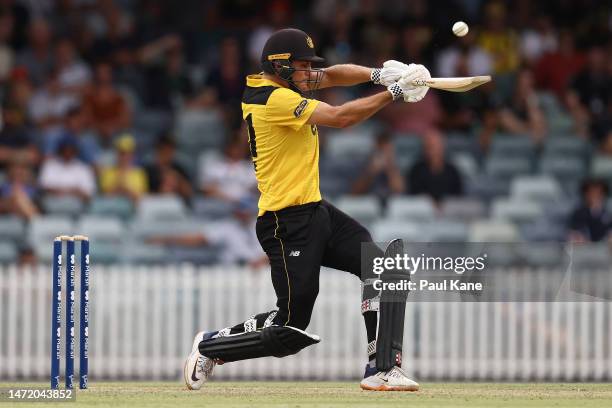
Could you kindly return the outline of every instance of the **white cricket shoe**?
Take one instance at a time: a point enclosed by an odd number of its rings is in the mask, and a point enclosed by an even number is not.
[[[184,378],[186,385],[189,390],[199,390],[206,381],[212,376],[216,361],[215,361],[200,354],[198,346],[201,341],[205,338],[206,333],[204,331],[197,333],[194,339],[192,350],[185,363],[184,368]]]
[[[386,372],[380,371],[375,374],[367,376],[360,382],[360,387],[365,390],[378,391],[418,391],[420,387],[418,383],[408,378],[405,372],[399,367],[395,366]]]

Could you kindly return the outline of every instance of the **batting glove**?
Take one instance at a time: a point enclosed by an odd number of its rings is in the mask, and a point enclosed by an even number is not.
[[[385,86],[389,86],[400,79],[403,73],[407,71],[409,67],[408,65],[398,61],[394,60],[388,60],[383,64],[383,68],[376,68],[372,70],[371,77],[372,82]]]
[[[423,99],[430,88],[426,85],[418,86],[413,86],[413,80],[425,81],[432,78],[428,70],[425,66],[418,64],[410,64],[397,83],[403,90],[404,101],[412,103],[417,102]]]

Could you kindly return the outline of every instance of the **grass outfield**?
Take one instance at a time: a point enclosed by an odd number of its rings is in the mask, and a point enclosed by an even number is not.
[[[552,384],[548,383],[532,384],[498,383],[422,383],[420,392],[368,392],[360,390],[357,383],[321,382],[212,382],[200,391],[187,391],[181,383],[93,382],[87,391],[78,391],[76,403],[59,403],[59,406],[81,407],[165,407],[180,408],[197,407],[201,408],[234,407],[408,407],[474,407],[610,407],[612,399],[612,384]],[[50,406],[39,403],[10,403],[0,401],[0,408],[14,407],[18,408]],[[0,383],[0,388],[29,386],[44,388],[47,384],[30,384]]]

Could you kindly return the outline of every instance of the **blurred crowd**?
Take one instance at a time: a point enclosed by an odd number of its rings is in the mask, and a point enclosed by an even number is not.
[[[538,149],[557,133],[587,141],[595,154],[612,157],[612,12],[609,2],[594,0],[529,1],[475,0],[400,1],[344,0],[289,1],[285,0],[172,1],[155,0],[0,0],[0,96],[2,103],[0,139],[0,214],[13,214],[29,221],[48,211],[42,203],[45,196],[72,196],[86,203],[95,196],[120,196],[135,202],[150,194],[175,194],[189,204],[194,197],[210,197],[235,206],[258,197],[239,107],[246,74],[259,72],[259,57],[264,41],[276,29],[294,25],[309,32],[327,65],[347,62],[379,67],[387,58],[427,65],[433,76],[493,75],[494,82],[466,94],[431,92],[417,104],[395,103],[384,110],[372,121],[377,128],[375,150],[349,184],[347,194],[375,194],[383,198],[405,194],[431,196],[435,202],[469,193],[464,175],[444,151],[448,134],[460,134],[474,142],[476,165],[482,164],[496,138],[526,138]],[[568,193],[585,198],[568,220],[568,236],[584,240],[605,238],[612,226],[605,208],[609,180],[590,182]],[[192,112],[217,115],[222,126],[197,129],[194,137],[219,139],[204,156],[181,143],[181,119]],[[370,84],[348,89],[321,90],[318,97],[334,105],[377,90]],[[400,163],[394,148],[396,138],[420,138],[423,148],[409,165]],[[450,28],[456,20],[467,21],[471,31],[463,38],[454,37]],[[593,210],[591,204],[597,195],[603,197]],[[327,159],[323,142],[322,163]]]

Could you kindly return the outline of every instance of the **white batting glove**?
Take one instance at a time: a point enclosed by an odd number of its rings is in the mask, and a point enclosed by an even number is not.
[[[372,83],[388,86],[399,80],[404,73],[408,70],[409,66],[401,62],[394,60],[388,60],[383,64],[383,68],[376,68],[372,70],[371,77]]]
[[[424,85],[415,87],[412,83],[416,80],[427,80],[431,78],[430,72],[428,70],[425,66],[418,64],[410,64],[407,70],[403,73],[401,78],[398,80],[398,84],[403,90],[404,101],[412,103],[417,102],[423,99],[430,88]]]

